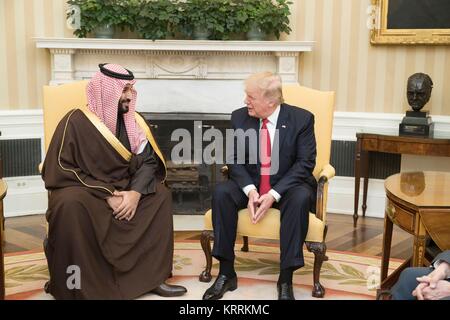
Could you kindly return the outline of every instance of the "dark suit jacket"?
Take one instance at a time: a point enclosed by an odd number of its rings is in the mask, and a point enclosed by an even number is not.
[[[450,250],[447,250],[442,252],[438,255],[436,257],[433,261],[432,264],[433,264],[437,261],[441,260],[446,262],[450,264]]]
[[[276,137],[272,151],[272,164],[271,169],[274,169],[274,162],[277,153],[279,155],[278,172],[271,172],[270,182],[273,189],[279,193],[281,197],[291,188],[303,184],[311,188],[314,194],[316,193],[317,183],[312,173],[315,167],[316,153],[316,144],[314,132],[314,118],[313,114],[306,110],[286,104],[281,104],[276,128],[279,134],[278,145]],[[239,145],[238,139],[235,139],[235,154],[231,157],[227,159],[230,177],[242,188],[248,185],[253,184],[259,188],[261,166],[259,160],[259,142],[250,144],[248,139],[245,140],[245,164],[237,164],[237,149],[242,146],[242,141]],[[241,129],[245,131],[252,129],[256,131],[257,138],[259,141],[259,133],[260,119],[248,116],[247,107],[243,107],[233,112],[231,118],[232,126],[234,130]],[[251,159],[258,159],[257,163],[252,163]]]

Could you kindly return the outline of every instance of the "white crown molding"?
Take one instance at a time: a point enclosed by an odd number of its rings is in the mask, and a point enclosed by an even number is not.
[[[19,110],[0,110],[0,132],[1,130],[0,140],[35,138],[42,138],[44,134],[43,125],[43,114],[42,109],[21,109]]]
[[[405,114],[387,113],[348,112],[334,112],[334,116],[332,138],[333,140],[350,141],[356,141],[356,133],[364,132],[391,135],[398,135],[399,126]],[[434,131],[436,138],[445,137],[450,139],[450,116],[445,116],[431,115],[432,120],[435,124]]]

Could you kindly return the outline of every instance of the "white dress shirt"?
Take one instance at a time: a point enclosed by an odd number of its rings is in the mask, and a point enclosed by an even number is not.
[[[267,123],[267,129],[269,133],[271,145],[272,150],[273,149],[273,145],[275,138],[276,129],[278,117],[280,112],[280,106],[278,106],[272,114],[267,118],[268,122]],[[244,187],[242,191],[246,194],[247,198],[249,193],[252,190],[257,190],[256,186],[253,184],[251,184]],[[273,189],[271,189],[268,193],[272,195],[275,199],[276,203],[277,202],[281,199],[281,195]],[[260,123],[259,128],[261,131],[262,123],[262,119],[260,119]]]

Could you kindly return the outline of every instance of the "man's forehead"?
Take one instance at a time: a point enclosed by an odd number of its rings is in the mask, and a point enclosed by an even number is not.
[[[425,90],[426,86],[426,84],[425,79],[414,79],[414,80],[409,82],[408,85],[408,90]]]
[[[247,94],[254,95],[259,93],[263,91],[257,86],[252,84],[246,86],[245,91]]]

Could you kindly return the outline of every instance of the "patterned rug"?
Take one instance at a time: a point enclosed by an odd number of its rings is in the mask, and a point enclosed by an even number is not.
[[[380,276],[380,258],[334,251],[327,251],[329,260],[323,264],[321,275],[321,283],[326,289],[325,299],[374,299]],[[279,248],[272,244],[257,245],[250,245],[250,252],[241,252],[236,245],[236,270],[238,274],[238,289],[225,295],[223,299],[249,300],[276,299],[276,283],[279,271]],[[45,294],[42,288],[49,277],[44,252],[26,252],[24,253],[10,254],[5,256],[6,298],[11,300],[24,299],[54,299],[49,295]],[[168,282],[183,285],[188,288],[188,293],[180,298],[194,300],[201,299],[204,292],[211,284],[198,282],[198,275],[204,269],[205,261],[203,252],[198,241],[175,242],[173,277]],[[315,299],[311,297],[313,261],[313,255],[305,251],[305,267],[296,271],[294,277],[294,293],[297,299]],[[391,258],[390,272],[399,266],[403,261]],[[160,299],[160,297],[152,294],[147,294],[139,299]],[[218,263],[214,263],[212,273],[214,277],[217,273]]]

